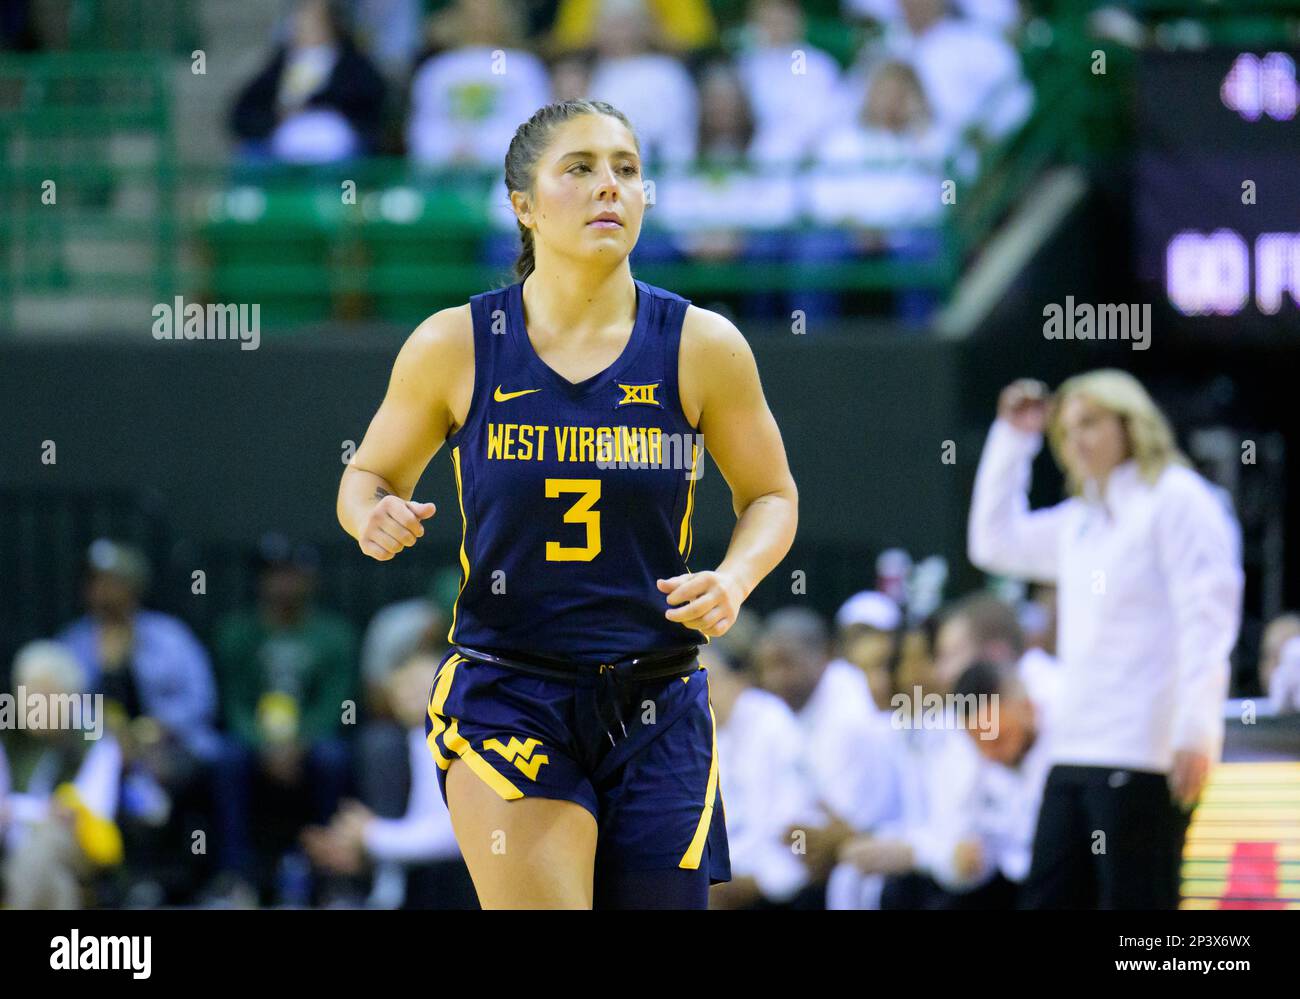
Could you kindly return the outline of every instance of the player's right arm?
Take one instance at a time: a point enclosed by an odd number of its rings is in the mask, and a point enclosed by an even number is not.
[[[449,434],[458,429],[468,412],[474,385],[473,332],[469,305],[441,311],[425,320],[408,338],[394,364],[386,395],[340,482],[336,511],[340,523],[365,554],[382,562],[390,559],[424,535],[422,521],[434,515],[434,504],[411,501],[420,477]]]

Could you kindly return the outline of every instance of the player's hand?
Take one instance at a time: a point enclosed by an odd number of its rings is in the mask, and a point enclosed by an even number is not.
[[[665,617],[701,632],[708,637],[719,637],[727,632],[734,623],[745,596],[740,585],[729,575],[715,571],[702,571],[656,580],[658,589],[665,594],[670,607],[665,613]]]
[[[999,397],[997,415],[1022,431],[1033,433],[1043,433],[1047,420],[1049,389],[1043,382],[1028,378],[1021,378],[1004,387]]]
[[[1209,773],[1210,763],[1208,755],[1202,752],[1184,749],[1175,751],[1172,768],[1168,780],[1172,799],[1186,811],[1194,807],[1200,796]]]
[[[379,561],[389,561],[400,551],[412,546],[425,532],[421,522],[433,516],[436,510],[435,503],[407,501],[398,496],[390,494],[384,497],[372,508],[357,542],[365,554]]]

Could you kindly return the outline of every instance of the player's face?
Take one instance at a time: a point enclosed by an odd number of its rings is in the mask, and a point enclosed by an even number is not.
[[[1063,450],[1066,463],[1078,478],[1083,479],[1103,477],[1128,457],[1129,451],[1126,431],[1119,416],[1097,404],[1083,395],[1076,393],[1064,401],[1060,418],[1064,436]]]
[[[602,114],[586,114],[558,126],[536,169],[534,216],[534,239],[551,244],[561,255],[620,261],[630,253],[639,235],[645,203],[640,159],[633,134],[618,120]]]

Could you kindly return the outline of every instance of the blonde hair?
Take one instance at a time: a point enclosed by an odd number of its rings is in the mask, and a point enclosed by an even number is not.
[[[1168,421],[1139,381],[1129,373],[1116,369],[1100,369],[1068,378],[1053,394],[1048,421],[1047,436],[1056,462],[1065,474],[1069,493],[1078,495],[1083,486],[1064,459],[1065,432],[1060,419],[1065,404],[1072,396],[1081,395],[1119,418],[1123,426],[1131,456],[1137,463],[1141,477],[1153,485],[1169,464],[1191,465],[1188,460],[1177,447]]]

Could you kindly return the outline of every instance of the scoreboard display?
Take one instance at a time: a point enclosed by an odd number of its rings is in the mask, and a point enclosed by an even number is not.
[[[1296,73],[1300,54],[1293,51],[1211,51],[1151,53],[1144,57],[1139,71],[1137,177],[1135,196],[1138,279],[1145,298],[1156,304],[1163,321],[1180,330],[1235,336],[1285,335],[1300,340],[1300,86]]]

